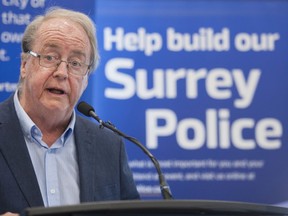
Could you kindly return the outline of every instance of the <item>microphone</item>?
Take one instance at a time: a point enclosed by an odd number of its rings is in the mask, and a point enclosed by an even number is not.
[[[168,185],[166,181],[163,173],[162,173],[160,165],[158,161],[146,147],[137,140],[137,139],[127,135],[115,128],[115,126],[110,122],[103,122],[95,112],[94,108],[90,105],[83,101],[78,104],[77,108],[79,112],[80,112],[86,116],[91,117],[98,121],[100,125],[101,128],[105,127],[111,130],[119,135],[124,138],[137,145],[150,159],[154,165],[157,171],[159,180],[160,188],[163,199],[173,199],[172,194]]]

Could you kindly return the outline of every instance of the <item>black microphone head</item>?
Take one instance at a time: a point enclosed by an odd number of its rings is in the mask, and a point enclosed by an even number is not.
[[[91,117],[91,113],[89,112],[93,111],[91,112],[95,112],[94,108],[90,105],[87,103],[83,101],[81,102],[77,105],[77,110],[83,114],[89,117]]]

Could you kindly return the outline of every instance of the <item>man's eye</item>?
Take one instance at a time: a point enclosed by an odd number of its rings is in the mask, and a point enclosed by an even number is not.
[[[81,67],[81,63],[77,61],[72,61],[70,62],[71,66],[76,67]]]
[[[46,55],[44,56],[43,56],[46,62],[47,61],[55,61],[56,58],[54,56]]]

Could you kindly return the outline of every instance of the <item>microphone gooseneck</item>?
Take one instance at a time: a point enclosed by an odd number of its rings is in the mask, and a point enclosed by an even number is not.
[[[95,112],[94,108],[90,105],[83,101],[78,104],[77,108],[79,112],[80,112],[86,116],[91,117],[98,121],[100,125],[100,127],[105,127],[111,130],[124,138],[137,145],[150,159],[154,165],[157,171],[158,175],[161,192],[163,199],[173,199],[170,189],[165,179],[165,177],[161,170],[160,165],[158,161],[146,147],[137,140],[137,139],[127,135],[115,128],[115,126],[109,122],[107,123],[102,121],[99,117]]]

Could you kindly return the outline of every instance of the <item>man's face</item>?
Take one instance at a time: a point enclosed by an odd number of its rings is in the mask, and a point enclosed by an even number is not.
[[[88,75],[83,76],[79,76],[69,73],[69,69],[66,62],[61,62],[59,66],[55,68],[47,68],[39,65],[39,58],[31,56],[28,56],[21,64],[21,76],[24,80],[22,94],[20,101],[25,111],[29,114],[34,114],[36,112],[49,115],[49,114],[57,112],[66,115],[71,115],[73,108],[81,96],[87,85],[88,79]],[[88,37],[83,29],[80,25],[65,19],[50,19],[42,24],[37,32],[37,36],[32,46],[32,51],[40,55],[51,55],[65,61],[69,61],[72,59],[79,59],[84,63],[89,64],[91,49],[90,43]]]

